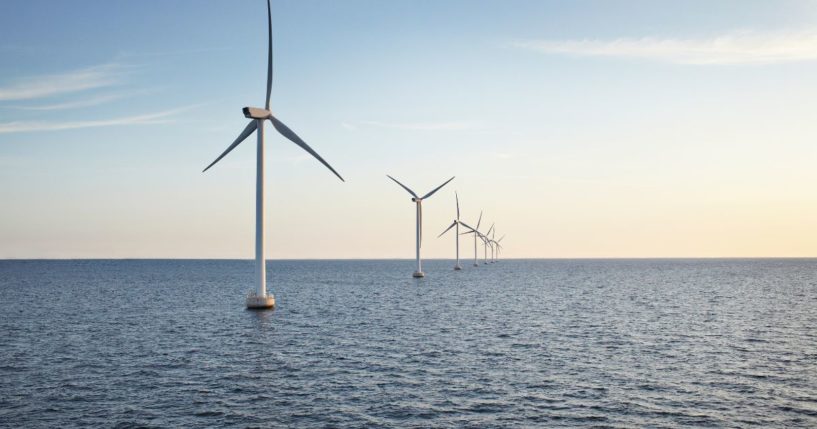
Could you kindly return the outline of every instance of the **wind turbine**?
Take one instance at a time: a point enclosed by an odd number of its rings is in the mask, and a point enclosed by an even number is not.
[[[489,245],[489,240],[488,236],[490,235],[494,228],[494,224],[492,224],[488,231],[487,230],[486,234],[482,235],[483,243],[484,241],[484,264],[488,265],[487,253],[487,249]],[[491,245],[492,252],[493,254],[493,248]]]
[[[229,147],[217,158],[202,171],[206,171],[228,154],[254,132],[257,132],[256,165],[256,210],[255,267],[257,290],[249,294],[246,301],[247,307],[251,309],[271,308],[275,306],[274,295],[266,293],[266,277],[264,235],[264,124],[268,119],[279,133],[308,152],[336,175],[339,179],[344,180],[328,163],[288,127],[274,116],[270,110],[270,99],[273,73],[272,57],[271,9],[269,0],[267,0],[268,22],[268,57],[266,99],[265,108],[249,107],[243,107],[244,116],[250,120],[244,129]]]
[[[470,232],[463,233],[460,235],[470,234],[474,233],[474,262],[473,267],[479,267],[478,261],[477,248],[477,237],[482,235],[478,230],[481,222],[482,214],[483,214],[481,210],[477,224],[476,228],[471,228],[469,225]]]
[[[496,241],[494,240],[496,229],[494,228],[491,233],[491,237],[489,240],[491,248],[491,259],[490,263],[494,263],[496,260],[495,253],[496,249],[495,247]]]
[[[449,227],[438,236],[438,238],[442,236],[454,227],[456,226],[455,234],[456,240],[456,263],[453,270],[461,270],[462,268],[459,261],[459,226],[460,224],[472,230],[474,229],[460,221],[460,211],[458,201],[458,196],[456,192],[455,193],[457,213],[457,217]]]
[[[484,263],[487,264],[487,252],[488,238],[483,234],[478,231],[478,230],[471,228],[471,231],[463,233],[461,235],[470,234],[474,234],[475,245],[474,250],[475,248],[474,266],[477,267],[479,266],[477,258],[478,258],[477,253],[477,248],[476,239],[478,238],[483,241],[484,249]]]
[[[422,272],[420,252],[422,237],[422,201],[430,197],[440,189],[455,178],[454,176],[422,197],[418,197],[416,193],[389,175],[386,176],[392,180],[407,191],[412,195],[412,200],[416,205],[416,256],[417,270],[413,273],[413,277],[417,278],[424,277],[424,273]]]
[[[497,240],[494,242],[497,247],[496,251],[496,255],[495,262],[498,262],[499,260],[500,249],[504,248],[503,247],[500,243],[505,236],[504,235],[498,240]]]

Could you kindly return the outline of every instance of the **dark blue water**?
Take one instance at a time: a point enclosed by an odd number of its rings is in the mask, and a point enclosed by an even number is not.
[[[268,265],[270,286],[279,301],[275,312],[251,312],[242,308],[253,274],[251,261],[0,261],[0,427],[140,426],[419,427],[547,427],[570,426],[627,427],[817,427],[817,260],[641,260],[511,261],[454,272],[450,261],[427,261],[425,279],[413,280],[410,261],[271,261]]]

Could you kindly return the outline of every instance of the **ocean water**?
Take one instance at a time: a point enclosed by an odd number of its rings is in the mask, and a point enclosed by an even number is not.
[[[728,260],[506,260],[454,273],[451,261],[427,261],[425,279],[411,279],[412,261],[269,261],[269,281],[278,303],[276,311],[256,312],[242,308],[253,275],[252,261],[141,260],[0,261],[0,427],[751,427],[817,427],[817,259]]]

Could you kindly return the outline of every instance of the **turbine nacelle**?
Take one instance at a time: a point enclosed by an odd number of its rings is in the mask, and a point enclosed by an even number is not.
[[[261,119],[261,120],[270,118],[272,115],[270,111],[266,109],[253,107],[244,107],[242,110],[245,117],[255,119]]]
[[[417,198],[413,197],[412,199],[411,197],[411,201],[417,203],[422,202],[422,199],[421,198]]]

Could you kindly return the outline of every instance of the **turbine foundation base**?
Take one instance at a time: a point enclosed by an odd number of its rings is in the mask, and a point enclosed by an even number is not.
[[[272,309],[275,307],[275,300],[274,295],[270,294],[264,296],[260,296],[254,293],[252,293],[246,297],[246,303],[247,309],[255,310]]]
[[[419,271],[415,272],[414,272],[412,276],[415,278],[421,278],[425,277],[425,274],[423,272]]]
[[[454,270],[462,270],[462,267],[460,265],[456,265],[454,268]]]

